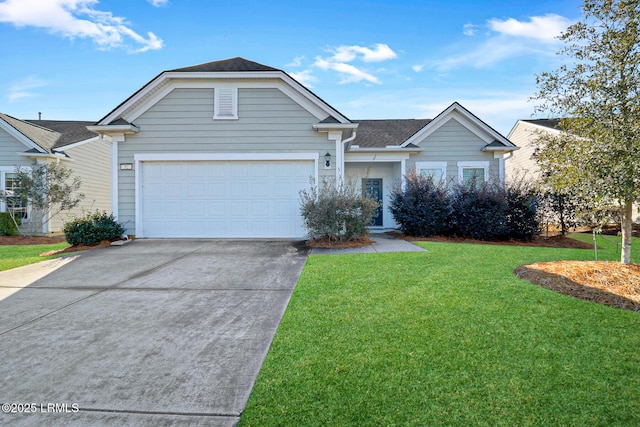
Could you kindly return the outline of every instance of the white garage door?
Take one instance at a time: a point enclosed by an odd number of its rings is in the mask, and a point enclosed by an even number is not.
[[[143,237],[194,237],[287,238],[305,236],[299,209],[299,190],[309,187],[310,177],[314,175],[314,162],[306,160],[294,161],[146,161],[141,163],[140,196]]]

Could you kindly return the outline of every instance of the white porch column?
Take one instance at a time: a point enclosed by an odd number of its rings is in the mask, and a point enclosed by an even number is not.
[[[125,141],[125,134],[115,134],[113,135],[102,135],[101,137],[111,144],[111,183],[110,181],[111,189],[111,210],[116,220],[118,220],[119,212],[119,184],[119,168],[118,147],[118,143]]]

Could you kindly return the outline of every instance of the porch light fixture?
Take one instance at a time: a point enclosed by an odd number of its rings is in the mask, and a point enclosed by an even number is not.
[[[331,154],[328,152],[327,152],[324,157],[325,159],[325,167],[328,168],[331,166]]]

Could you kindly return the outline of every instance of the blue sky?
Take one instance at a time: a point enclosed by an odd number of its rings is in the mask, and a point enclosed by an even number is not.
[[[531,118],[534,104],[527,99],[535,93],[535,74],[557,68],[562,60],[555,54],[562,46],[555,37],[580,17],[581,0],[549,0],[527,1],[501,0],[402,0],[339,1],[231,0],[0,0],[0,112],[24,119],[35,119],[41,111],[43,119],[99,120],[161,71],[239,56],[286,71],[350,119],[403,118],[431,118],[456,100],[506,136],[516,120]]]

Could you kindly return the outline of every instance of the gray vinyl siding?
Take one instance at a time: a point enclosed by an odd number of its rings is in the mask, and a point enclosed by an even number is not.
[[[110,158],[111,152],[110,145],[106,142],[99,140],[80,145],[63,151],[74,161],[64,163],[64,166],[73,170],[74,174],[81,179],[81,186],[79,192],[86,196],[79,206],[53,220],[51,226],[52,230],[56,231],[61,229],[64,222],[72,218],[82,215],[88,211],[97,210],[111,212],[110,177]]]
[[[531,125],[525,122],[519,121],[510,134],[509,139],[521,149],[515,151],[512,157],[505,160],[505,171],[507,181],[523,176],[534,180],[538,178],[539,174],[539,168],[533,156],[535,149],[535,142],[544,130],[540,127]]]
[[[31,164],[31,160],[19,154],[21,152],[27,151],[29,148],[4,130],[0,128],[0,166],[8,166],[12,167],[19,166],[27,166]]]
[[[467,161],[490,161],[489,174],[491,179],[499,179],[499,159],[494,158],[493,153],[480,151],[487,143],[454,119],[450,119],[437,130],[422,141],[416,144],[425,151],[412,156],[406,163],[407,172],[414,170],[416,162],[447,162],[446,179],[454,182],[458,182],[458,162]]]
[[[214,89],[175,89],[136,119],[134,123],[140,130],[136,135],[126,135],[126,141],[118,143],[118,163],[134,163],[134,154],[147,153],[253,153],[260,152],[319,153],[321,163],[325,152],[330,152],[333,158],[331,169],[326,169],[320,164],[318,177],[335,176],[335,142],[327,140],[327,133],[317,133],[312,126],[318,119],[279,90],[274,88],[239,88],[238,93],[238,120],[213,120]],[[135,234],[135,171],[119,171],[118,219],[126,225],[128,233]]]

